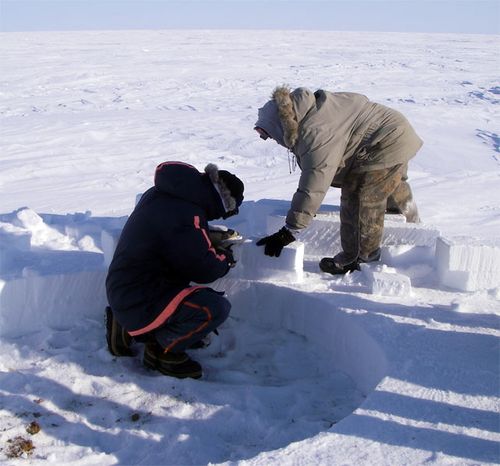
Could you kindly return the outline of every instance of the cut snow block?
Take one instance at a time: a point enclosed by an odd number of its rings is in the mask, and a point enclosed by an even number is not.
[[[107,303],[105,289],[105,270],[87,271],[57,275],[38,276],[35,271],[28,271],[27,267],[23,278],[16,279],[7,281],[0,279],[0,336],[11,336],[15,337],[42,329],[46,326],[58,329],[68,329],[74,326],[75,319],[91,318],[98,322],[102,322],[102,313]]]
[[[295,242],[283,248],[280,257],[269,257],[264,254],[264,246],[260,247],[256,246],[254,241],[250,240],[246,240],[242,243],[234,246],[233,249],[237,263],[235,267],[230,273],[232,278],[237,278],[251,280],[271,280],[280,282],[295,283],[299,283],[303,281],[303,270],[304,244],[300,242]]]
[[[440,284],[463,291],[473,291],[500,287],[500,240],[480,240],[468,237],[456,237],[452,239],[439,236],[436,246],[435,260]]]
[[[426,263],[433,267],[435,253],[433,247],[406,245],[401,245],[385,246],[381,248],[381,262],[392,267],[404,267],[416,264]]]
[[[300,233],[299,239],[305,243],[305,254],[308,256],[331,256],[340,249],[340,214],[337,212],[330,212],[326,213],[318,213],[308,227]],[[432,248],[432,254],[434,254],[434,248],[440,233],[434,226],[422,224],[417,224],[401,222],[401,219],[394,220],[395,215],[385,214],[384,233],[382,241],[382,246],[402,245],[407,245]],[[267,230],[270,233],[277,231],[285,224],[285,216],[269,216]]]
[[[395,268],[387,267],[386,265],[360,264],[361,270],[366,279],[368,287],[371,289],[372,294],[376,295],[391,296],[409,296],[411,293],[411,282],[409,277],[405,275],[396,272]]]
[[[101,230],[101,246],[104,256],[104,263],[108,268],[112,260],[122,229],[115,229],[111,230]]]
[[[421,223],[402,223],[386,220],[384,224],[384,233],[382,243],[384,246],[405,244],[422,247],[429,247],[434,248],[438,237],[440,236],[440,231],[434,226]]]

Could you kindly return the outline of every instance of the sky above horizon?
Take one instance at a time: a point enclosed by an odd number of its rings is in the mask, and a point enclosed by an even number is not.
[[[310,1],[296,0],[187,0],[181,1],[165,0],[0,0],[0,31],[115,30],[138,29],[285,29],[355,31],[500,34],[500,0],[314,0]]]

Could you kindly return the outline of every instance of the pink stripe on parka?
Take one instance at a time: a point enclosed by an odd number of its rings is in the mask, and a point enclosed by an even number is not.
[[[213,253],[218,260],[223,261],[227,258],[224,254],[217,254],[217,253],[214,247],[213,247],[209,237],[205,229],[201,228],[200,224],[200,220],[199,216],[195,216],[194,218],[194,222],[195,228],[200,229],[204,236],[207,242],[208,246],[208,250]]]
[[[169,317],[173,314],[181,302],[188,296],[199,289],[208,288],[203,286],[195,286],[186,288],[181,291],[176,295],[156,318],[155,320],[145,327],[137,330],[128,332],[131,336],[135,336],[143,334],[151,331],[159,327],[164,324]]]

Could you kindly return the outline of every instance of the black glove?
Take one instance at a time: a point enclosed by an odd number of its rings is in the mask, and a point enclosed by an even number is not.
[[[227,246],[225,247],[219,247],[215,248],[217,253],[217,254],[221,254],[225,255],[230,269],[236,266],[236,260],[234,259],[234,255],[232,249],[231,251],[231,246]]]
[[[279,257],[284,246],[285,246],[295,241],[294,237],[291,233],[286,227],[282,227],[279,231],[269,236],[263,238],[257,241],[256,245],[259,246],[265,245],[264,253],[269,256]]]

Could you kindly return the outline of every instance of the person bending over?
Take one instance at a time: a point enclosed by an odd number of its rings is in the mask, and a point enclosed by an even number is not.
[[[301,170],[299,183],[286,218],[286,225],[277,232],[258,241],[257,246],[265,246],[265,255],[279,256],[283,247],[294,241],[309,224],[317,212],[330,186],[341,187],[340,221],[341,251],[333,257],[326,257],[320,260],[320,270],[333,274],[343,274],[360,268],[358,263],[379,261],[385,211],[404,213],[408,222],[419,222],[419,215],[407,178],[408,163],[422,146],[422,142],[408,121],[400,112],[369,100],[362,94],[344,92],[312,91],[303,87],[292,90],[283,86],[275,89],[270,100],[258,111],[258,119],[254,128],[262,139],[274,139],[277,143],[291,151]]]

